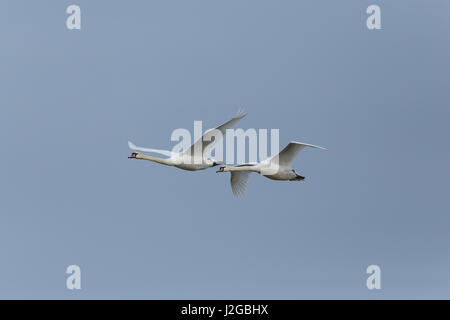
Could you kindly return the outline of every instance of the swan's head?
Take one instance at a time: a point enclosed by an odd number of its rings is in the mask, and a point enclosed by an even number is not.
[[[225,166],[223,166],[219,168],[219,170],[215,171],[217,172],[215,173],[224,172],[225,168]]]
[[[130,159],[137,158],[138,154],[139,153],[133,152],[128,158]]]

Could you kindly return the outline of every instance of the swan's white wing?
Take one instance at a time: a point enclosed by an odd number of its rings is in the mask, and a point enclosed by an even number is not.
[[[189,155],[193,155],[196,147],[199,148],[201,147],[202,153],[203,155],[209,146],[211,148],[216,141],[215,134],[216,130],[220,131],[224,137],[227,129],[231,128],[241,119],[246,116],[246,113],[241,110],[238,110],[237,114],[230,120],[226,122],[214,129],[211,129],[205,132],[205,134],[186,150],[182,154]],[[210,139],[213,137],[214,135],[214,139]]]
[[[156,153],[164,155],[170,157],[172,156],[172,152],[167,150],[163,150],[147,148],[139,147],[133,144],[132,142],[128,141],[128,145],[131,150],[145,152]]]
[[[230,179],[232,191],[235,196],[240,196],[244,194],[245,192],[246,187],[250,172],[248,171],[232,171],[231,174],[231,181]]]
[[[321,149],[326,150],[325,148],[318,146],[315,145],[298,142],[293,141],[288,144],[279,154],[273,157],[273,158],[269,161],[274,162],[278,160],[280,166],[290,166],[294,158],[298,153],[300,151],[306,147],[318,148]]]

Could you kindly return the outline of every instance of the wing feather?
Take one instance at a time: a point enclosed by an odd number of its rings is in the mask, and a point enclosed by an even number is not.
[[[231,173],[231,177],[230,181],[233,194],[237,197],[242,196],[245,192],[250,172],[248,171],[232,171]]]
[[[321,149],[326,150],[326,148],[310,144],[303,143],[294,141],[292,141],[277,155],[272,158],[271,162],[277,161],[278,160],[279,165],[282,166],[290,166],[293,160],[298,153],[303,149],[307,147],[317,148]]]
[[[230,120],[224,123],[216,128],[206,131],[204,135],[185,151],[182,153],[188,155],[193,155],[196,146],[201,147],[198,145],[201,145],[202,154],[204,154],[208,147],[212,147],[215,142],[216,142],[216,138],[212,139],[212,137],[216,135],[218,130],[223,136],[226,134],[226,130],[233,127],[236,123],[247,115],[246,113],[241,110],[238,110],[237,114]]]

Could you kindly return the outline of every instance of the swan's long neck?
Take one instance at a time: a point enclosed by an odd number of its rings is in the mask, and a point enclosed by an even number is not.
[[[261,169],[257,166],[249,166],[243,165],[241,166],[226,166],[224,170],[225,172],[230,171],[228,172],[239,171],[248,171],[259,172],[260,170]]]
[[[172,160],[169,158],[166,159],[157,157],[150,156],[148,155],[138,154],[135,159],[139,159],[151,161],[166,165],[171,166],[173,166],[174,165]]]

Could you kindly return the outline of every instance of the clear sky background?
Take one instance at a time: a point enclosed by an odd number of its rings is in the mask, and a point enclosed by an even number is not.
[[[216,298],[293,299],[310,298],[371,299],[412,298],[450,298],[450,129],[450,25],[448,1],[349,1],[197,0],[181,1],[4,1],[0,5],[0,149],[0,298]],[[193,120],[203,120],[205,127],[212,127],[232,117],[240,106],[249,111],[239,128],[280,128],[280,146],[294,140],[321,145],[330,151],[306,150],[292,163],[298,173],[307,177],[304,182],[277,182],[252,174],[245,197],[237,199],[232,195],[228,174],[216,174],[214,169],[190,172],[143,161],[128,160],[127,139],[146,147],[171,149],[170,135],[175,128],[193,129]],[[77,3],[82,9],[82,30],[69,31],[66,27],[66,7]],[[382,267],[382,290],[366,289],[366,267],[374,263]],[[382,30],[370,31],[366,28],[366,9],[371,3],[381,6]],[[66,268],[75,263],[82,269],[82,290],[66,290]]]

